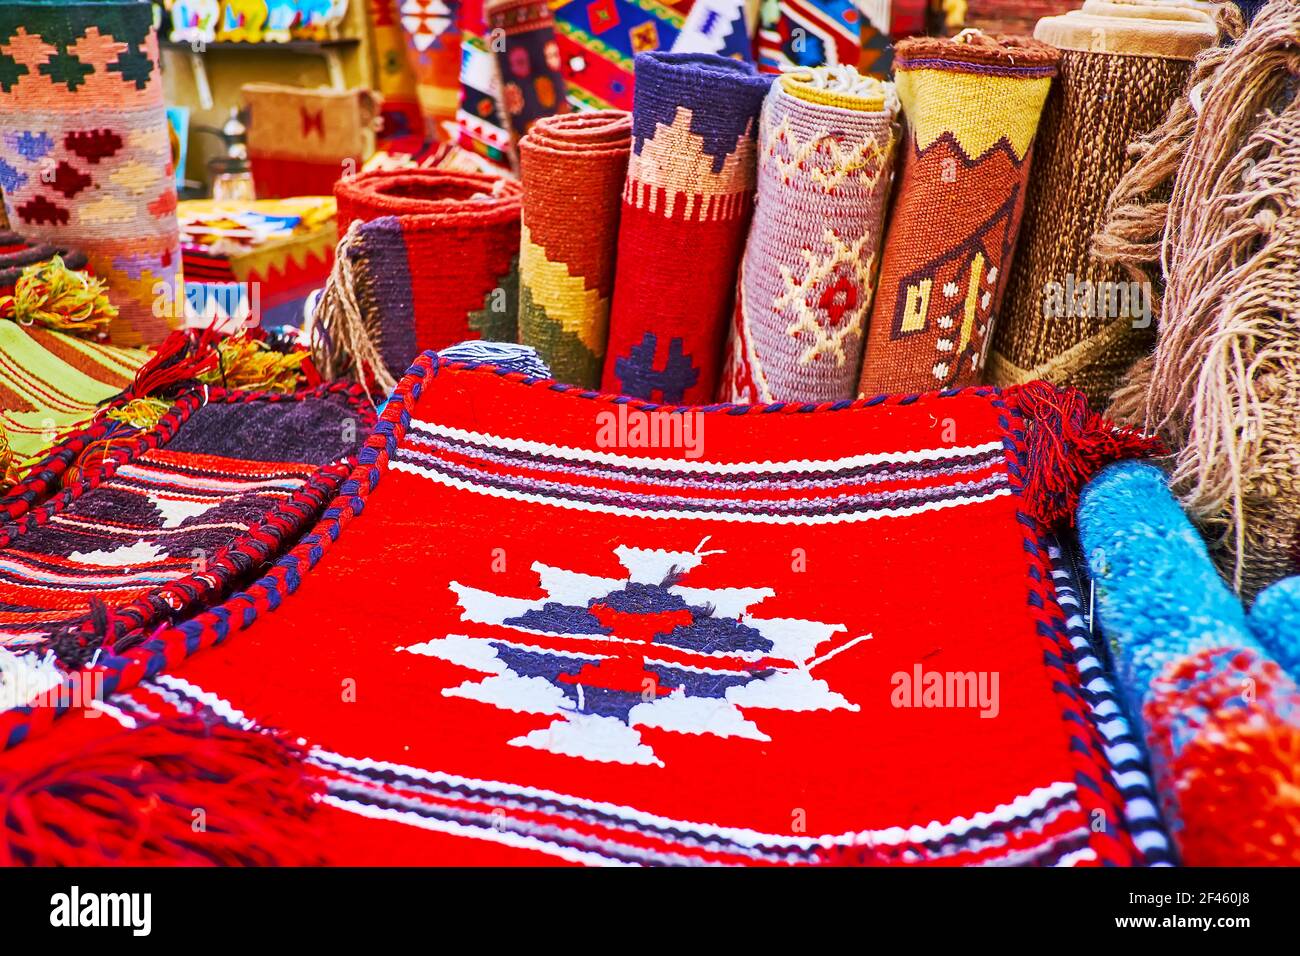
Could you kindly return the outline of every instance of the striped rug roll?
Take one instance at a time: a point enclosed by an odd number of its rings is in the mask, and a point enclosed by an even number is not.
[[[896,47],[896,81],[909,129],[901,181],[885,242],[880,279],[872,310],[859,390],[864,395],[961,387],[979,383],[990,334],[1010,267],[1023,207],[1035,133],[1056,66],[1057,50],[1029,38],[971,34],[954,39],[910,38]]]
[[[152,5],[146,2],[57,2],[0,3],[0,181],[11,226],[26,236],[83,250],[94,273],[108,282],[111,300],[120,310],[109,331],[115,345],[135,345],[159,342],[179,319],[159,294],[174,294],[180,257],[175,191]]]
[[[872,297],[886,200],[890,185],[896,105],[893,87],[844,66],[790,72],[775,82],[764,104],[759,131],[756,210],[743,260],[719,400],[745,403],[783,401],[816,402],[851,399],[856,393],[866,320]]]
[[[1060,76],[1047,106],[1023,220],[1016,268],[1010,279],[987,370],[989,381],[1003,386],[1038,379],[1081,388],[1093,404],[1103,408],[1123,373],[1153,346],[1152,289],[1130,280],[1119,265],[1096,262],[1088,252],[1094,234],[1104,226],[1108,198],[1130,162],[1126,155],[1130,143],[1159,124],[1186,85],[1194,56],[1215,42],[1217,32],[1208,22],[1104,16],[1077,12],[1040,20],[1035,36],[1062,49]]]
[[[521,193],[518,183],[484,174],[434,169],[368,172],[339,181],[335,188],[342,239],[332,273],[317,308],[313,324],[313,356],[326,380],[348,374],[361,381],[371,380],[387,393],[418,353],[473,338],[514,342],[517,336]]]
[[[636,57],[636,85],[633,114],[633,148],[624,189],[618,244],[618,263],[602,389],[666,403],[705,403],[713,401],[719,375],[723,341],[734,296],[736,275],[753,205],[757,120],[771,77],[759,75],[752,65],[710,54],[646,53]]]
[[[501,100],[513,140],[518,141],[539,118],[569,111],[566,89],[551,10],[546,0],[487,0],[484,10],[489,31],[489,40],[497,51],[501,85]],[[498,32],[504,41],[498,46],[495,39]]]
[[[535,348],[558,381],[593,388],[599,387],[607,337],[610,302],[613,291],[620,205],[632,138],[631,115],[623,110],[551,116],[538,121],[519,143],[523,192],[519,320],[520,342]]]

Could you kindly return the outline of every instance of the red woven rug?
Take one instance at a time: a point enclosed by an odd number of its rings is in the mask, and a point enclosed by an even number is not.
[[[278,728],[307,743],[306,772],[322,796],[296,845],[336,863],[1125,864],[1140,861],[1073,656],[1040,518],[1069,507],[1072,490],[1051,483],[1069,465],[1084,473],[1138,441],[1082,414],[1068,397],[1037,385],[1004,392],[986,388],[820,405],[719,406],[697,412],[616,400],[489,367],[441,364],[427,353],[407,375],[322,523],[266,577],[218,608],[97,665],[114,719],[52,721],[52,708],[22,707],[0,715],[0,740],[19,747],[0,757],[0,780],[75,754],[90,742],[127,738],[155,719],[190,713],[224,729]],[[677,447],[648,447],[649,429],[676,429]]]

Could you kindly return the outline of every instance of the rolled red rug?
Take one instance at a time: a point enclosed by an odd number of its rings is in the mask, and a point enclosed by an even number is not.
[[[666,403],[706,403],[713,400],[719,375],[723,340],[734,295],[736,276],[753,206],[757,118],[772,77],[758,74],[753,65],[710,54],[652,53],[637,55],[633,118],[633,149],[624,190],[618,245],[618,261],[602,389]]]
[[[594,388],[599,386],[608,332],[610,302],[613,291],[621,194],[631,147],[632,125],[630,113],[610,110],[542,118],[519,143],[523,195],[519,319],[520,341],[535,348],[559,381]]]
[[[312,328],[313,355],[324,378],[346,375],[388,391],[422,349],[438,349],[466,339],[516,341],[517,331],[521,190],[516,182],[478,173],[422,169],[363,173],[335,184],[341,240],[333,272],[317,307]]]

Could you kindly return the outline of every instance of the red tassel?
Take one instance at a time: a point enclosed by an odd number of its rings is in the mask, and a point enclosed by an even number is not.
[[[319,788],[305,770],[302,750],[271,734],[209,725],[195,718],[171,719],[116,733],[42,768],[0,772],[0,865],[302,865],[324,863],[308,825]]]
[[[1116,425],[1090,409],[1083,393],[1074,388],[1058,388],[1042,381],[1035,381],[1006,390],[1004,394],[1019,410],[1027,425],[1028,465],[1024,493],[1030,504],[1030,512],[1046,526],[1053,527],[1062,523],[1072,527],[1082,487],[1104,466],[1118,460],[1167,454],[1167,450],[1159,439],[1129,428]]]
[[[140,368],[133,383],[123,394],[123,398],[132,399],[161,395],[177,386],[195,380],[200,374],[217,366],[219,357],[216,347],[217,335],[209,330],[196,333],[179,330],[171,333],[158,347],[153,357]]]

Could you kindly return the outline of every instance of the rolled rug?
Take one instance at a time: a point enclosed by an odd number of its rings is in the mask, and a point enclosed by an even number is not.
[[[943,389],[980,383],[991,332],[1007,282],[1024,204],[1035,135],[1059,57],[1056,49],[1031,39],[1011,36],[990,37],[973,31],[953,39],[911,38],[897,44],[895,80],[908,124],[902,173],[886,237],[877,292],[872,308],[858,391],[863,395]]]
[[[613,292],[621,194],[631,148],[632,116],[623,110],[549,116],[537,122],[519,143],[523,195],[520,270],[519,341],[536,349],[559,382],[598,388],[605,354],[611,296]]]
[[[109,283],[110,297],[120,312],[109,330],[114,345],[150,344],[161,340],[180,319],[172,303],[180,260],[175,191],[151,3],[104,0],[98,2],[21,2],[0,4],[0,181],[11,226],[30,238],[74,247],[86,253],[94,273]]]
[[[1034,36],[1062,50],[1059,78],[1046,110],[1022,225],[1016,268],[1010,276],[987,370],[989,380],[1002,386],[1039,378],[1083,389],[1092,403],[1102,407],[1122,375],[1136,359],[1149,352],[1154,341],[1151,287],[1129,279],[1118,265],[1100,263],[1089,255],[1092,236],[1104,225],[1108,198],[1128,165],[1128,144],[1160,123],[1185,86],[1195,56],[1216,41],[1215,27],[1202,21],[1104,16],[1074,12],[1040,20]]]
[[[311,330],[313,353],[318,369],[327,380],[346,374],[387,391],[419,352],[472,338],[514,342],[517,336],[521,193],[518,183],[484,174],[435,169],[367,172],[338,182],[335,188],[342,239],[329,280],[315,312]]]
[[[890,186],[897,103],[892,84],[864,77],[848,66],[795,70],[776,79],[764,104],[759,129],[756,209],[742,263],[733,322],[718,399],[742,403],[784,401],[817,402],[850,399],[855,395],[867,317],[872,297],[886,200]]]
[[[772,78],[758,74],[753,65],[710,54],[646,53],[636,57],[636,85],[633,115],[633,144],[624,191],[618,243],[618,263],[602,389],[667,403],[712,402],[720,370],[722,346],[735,291],[736,274],[753,206],[757,117]]]
[[[1300,576],[1293,576],[1274,583],[1259,593],[1249,611],[1248,624],[1254,636],[1288,672],[1293,678],[1300,673]]]
[[[500,45],[493,44],[500,70],[501,101],[513,140],[517,142],[539,118],[569,111],[565,85],[551,10],[546,0],[487,0],[484,7],[490,41],[499,30],[502,38]]]
[[[1163,472],[1149,465],[1127,462],[1107,468],[1084,489],[1078,512],[1079,532],[1097,590],[1095,613],[1112,649],[1118,680],[1145,734],[1166,819],[1186,865],[1295,865],[1300,862],[1300,765],[1295,759],[1296,740],[1300,737],[1300,690],[1250,633],[1239,599],[1226,587],[1210,560],[1204,542],[1167,489]]]

